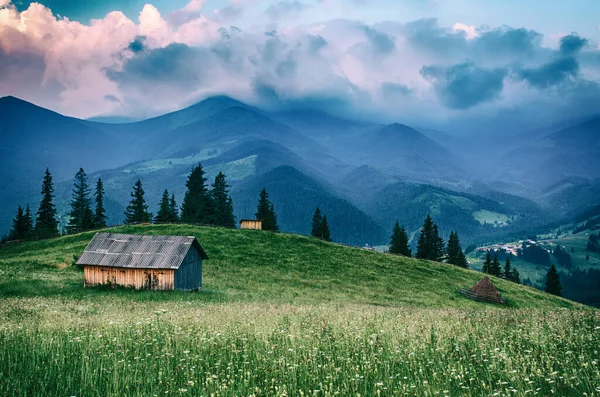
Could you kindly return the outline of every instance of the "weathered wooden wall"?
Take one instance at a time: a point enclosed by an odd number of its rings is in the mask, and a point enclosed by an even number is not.
[[[241,222],[240,228],[243,229],[249,229],[262,230],[262,221],[254,220],[245,220]]]
[[[169,290],[173,290],[175,285],[174,280],[174,270],[166,269],[135,269],[119,268],[96,266],[86,266],[84,268],[84,286],[94,286],[106,284],[111,284],[138,289]]]
[[[200,254],[196,249],[193,248],[189,250],[179,268],[180,269],[175,270],[174,278],[175,282],[175,289],[188,291],[190,290],[194,290],[202,286],[202,258]]]

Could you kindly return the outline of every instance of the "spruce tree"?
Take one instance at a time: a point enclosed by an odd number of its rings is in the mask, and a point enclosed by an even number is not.
[[[513,267],[513,268],[510,280],[514,282],[519,284],[521,283],[520,276],[520,275],[516,267]]]
[[[322,217],[321,212],[319,207],[317,207],[313,215],[311,227],[311,236],[319,238],[321,237],[321,231]]]
[[[179,216],[179,212],[174,193],[172,193],[169,203],[169,218],[170,222],[175,223],[176,223],[180,221]]]
[[[513,275],[510,258],[510,255],[507,254],[503,274],[502,273],[503,278],[508,279],[506,280],[511,280]]]
[[[389,248],[389,252],[393,254],[401,255],[409,257],[412,257],[412,252],[409,246],[408,236],[404,225],[400,226],[398,221],[396,221],[391,238]]]
[[[182,205],[181,221],[185,223],[214,224],[214,208],[210,193],[206,185],[205,173],[200,162],[190,173],[186,182],[187,191],[186,191]]]
[[[501,269],[501,267],[498,258],[498,254],[496,253],[495,252],[494,257],[492,264],[491,264],[489,273],[494,276],[500,277],[502,272]]]
[[[449,238],[447,248],[447,262],[456,266],[464,268],[468,268],[468,263],[461,247],[459,237],[457,232],[451,232]]]
[[[487,274],[491,274],[491,270],[492,264],[491,253],[489,249],[486,253],[486,257],[482,267],[482,272]]]
[[[152,214],[148,212],[148,205],[147,205],[144,197],[145,193],[143,189],[141,180],[138,179],[134,186],[133,185],[133,190],[130,195],[131,199],[125,211],[125,223],[128,224],[137,223],[150,222],[152,218]]]
[[[169,193],[167,189],[165,189],[162,195],[159,205],[159,209],[157,214],[155,218],[155,223],[167,223],[171,222],[171,212],[169,198]]]
[[[99,177],[96,183],[95,194],[95,204],[94,223],[96,228],[105,228],[107,225],[107,219],[106,212],[104,206],[104,194],[103,181]]]
[[[31,212],[29,204],[27,204],[26,207],[24,216],[25,220],[25,237],[29,236],[34,230],[33,218]]]
[[[320,228],[321,238],[325,241],[331,242],[332,241],[330,228],[329,227],[326,215],[324,215],[321,224]]]
[[[72,199],[70,203],[71,209],[69,216],[70,216],[67,227],[67,232],[71,234],[91,229],[94,227],[94,215],[91,208],[90,190],[87,183],[87,176],[82,167],[76,174],[72,192]]]
[[[225,176],[221,171],[215,178],[213,185],[212,183],[211,195],[214,206],[214,224],[218,226],[233,228],[235,227],[235,219],[232,200],[229,194],[229,186],[226,181]]]
[[[263,188],[259,196],[259,200],[257,206],[257,211],[255,214],[256,219],[262,220],[262,229],[264,230],[277,232],[279,229],[277,222],[277,218],[275,212],[274,207],[270,200],[267,192],[265,188]]]
[[[432,248],[433,238],[434,231],[433,230],[434,222],[428,214],[421,229],[417,244],[417,249],[416,258],[421,259],[431,259],[433,256]]]
[[[440,262],[444,260],[446,253],[445,242],[441,236],[440,237],[438,226],[434,222],[433,227],[433,233],[431,239],[431,255],[430,260]]]
[[[558,296],[562,296],[562,288],[559,275],[555,266],[552,264],[545,278],[545,292]]]
[[[52,236],[58,234],[58,222],[56,218],[56,208],[53,202],[54,194],[53,180],[49,169],[46,169],[42,184],[41,194],[42,198],[37,213],[35,232],[38,236]]]
[[[26,220],[23,209],[19,204],[15,218],[13,220],[13,225],[10,231],[8,236],[8,240],[16,240],[23,239],[27,232],[27,227]]]

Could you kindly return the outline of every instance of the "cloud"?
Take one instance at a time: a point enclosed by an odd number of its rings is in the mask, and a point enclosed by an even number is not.
[[[341,4],[332,0],[307,2],[287,0],[274,3],[265,10],[264,2],[236,1],[214,12],[206,13],[203,1],[194,0],[172,13],[163,16],[154,5],[146,4],[135,21],[117,11],[85,24],[56,16],[46,7],[35,2],[21,12],[5,0],[0,11],[0,92],[4,95],[15,95],[60,112],[84,118],[116,113],[134,117],[153,116],[180,108],[211,95],[227,94],[257,105],[274,106],[318,106],[324,110],[341,112],[352,116],[375,115],[385,120],[419,123],[445,123],[451,120],[491,119],[518,107],[524,121],[529,109],[545,108],[554,118],[572,110],[579,97],[590,101],[598,91],[600,58],[583,37],[573,34],[561,38],[559,49],[543,47],[541,33],[525,28],[476,26],[462,23],[446,26],[435,19],[423,19],[407,22],[388,21],[372,24],[340,18],[311,23],[295,16],[309,9],[313,11],[337,10]]]
[[[472,25],[468,25],[461,23],[457,23],[453,25],[453,31],[455,32],[462,31],[464,32],[467,39],[473,39],[479,36],[479,35],[476,28]]]
[[[574,34],[563,36],[560,40],[560,46],[553,60],[534,68],[524,68],[515,70],[517,77],[528,82],[531,86],[541,90],[567,83],[571,83],[580,78],[580,66],[577,57],[588,41]]]
[[[306,10],[309,7],[303,3],[299,1],[295,0],[296,1],[280,1],[276,3],[269,6],[266,10],[265,15],[272,20],[275,21],[295,15],[296,15]]]
[[[522,28],[516,29],[508,27],[503,27],[482,32],[472,43],[473,48],[476,54],[482,57],[486,56],[501,57],[505,62],[527,59],[535,56],[537,51],[540,51],[540,47],[542,35],[535,31]]]
[[[116,96],[112,95],[106,95],[105,94],[104,99],[111,102],[119,103],[120,101]]]
[[[587,40],[582,38],[575,34],[564,36],[560,39],[560,53],[565,56],[573,56],[578,54],[583,48],[587,44]]]
[[[579,64],[574,58],[568,57],[564,57],[551,62],[536,68],[524,69],[517,72],[518,76],[529,83],[532,86],[539,89],[544,89],[555,86],[569,79],[577,76],[579,72]]]
[[[134,41],[133,41],[128,45],[128,49],[135,53],[142,52],[145,48],[144,44],[145,36],[137,36]]]
[[[370,44],[375,50],[378,54],[386,55],[392,52],[396,49],[394,39],[385,33],[379,31],[373,28],[368,26],[363,27],[366,36],[368,39]]]
[[[444,104],[453,109],[466,109],[498,98],[504,87],[504,79],[507,74],[507,70],[502,68],[490,69],[479,68],[470,63],[463,63],[449,67],[435,66],[424,66],[420,71],[423,77],[432,83],[440,99]]]

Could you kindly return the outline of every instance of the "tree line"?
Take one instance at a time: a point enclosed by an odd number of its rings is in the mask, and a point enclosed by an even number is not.
[[[131,198],[124,212],[125,224],[145,223],[149,222],[162,223],[185,223],[210,225],[234,228],[236,222],[233,208],[233,204],[225,174],[219,172],[211,186],[207,186],[207,179],[201,163],[192,168],[186,182],[186,191],[181,207],[178,207],[174,194],[165,189],[160,200],[156,216],[149,211],[142,182],[139,178],[133,186],[130,194]],[[69,218],[65,232],[70,234],[107,227],[107,217],[104,205],[104,187],[101,177],[96,180],[93,196],[85,171],[81,168],[75,175],[70,206]],[[49,169],[46,169],[42,184],[40,204],[35,219],[28,204],[24,209],[19,204],[10,233],[3,239],[12,240],[53,237],[60,234],[56,208],[53,179]],[[273,203],[269,199],[267,191],[263,189],[260,194],[255,216],[263,221],[263,230],[278,231],[279,229]]]
[[[468,263],[461,246],[459,236],[457,232],[451,232],[447,244],[440,235],[439,227],[428,214],[421,228],[417,243],[417,248],[415,258],[448,263],[463,268],[468,268]],[[410,247],[408,234],[404,225],[400,226],[399,221],[396,221],[390,241],[389,248],[389,253],[410,257],[414,256]]]
[[[495,252],[492,260],[491,250],[486,251],[486,257],[482,267],[482,272],[488,274],[508,280],[517,283],[521,283],[520,275],[517,269],[513,267],[510,259],[510,255],[506,256],[504,267],[502,268],[498,258],[498,254],[499,253]]]
[[[51,237],[59,234],[56,206],[53,201],[54,197],[54,190],[53,179],[49,169],[46,169],[42,183],[40,203],[34,219],[28,204],[24,211],[22,206],[18,206],[11,230],[5,239],[10,240],[26,239],[36,237]],[[91,229],[106,227],[106,212],[104,208],[104,189],[101,177],[96,181],[93,202],[91,196],[91,191],[84,170],[80,168],[75,177],[72,200],[70,202],[71,210],[69,214],[70,219],[66,229],[69,234]]]

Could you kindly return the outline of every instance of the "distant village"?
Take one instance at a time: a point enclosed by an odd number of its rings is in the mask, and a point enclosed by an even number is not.
[[[555,244],[550,243],[545,241],[537,241],[530,239],[525,240],[519,240],[518,242],[502,243],[481,247],[476,248],[477,253],[479,258],[484,259],[488,251],[495,252],[504,252],[513,256],[518,257],[522,256],[524,247],[527,248],[534,246],[539,247],[545,250],[550,254]]]

